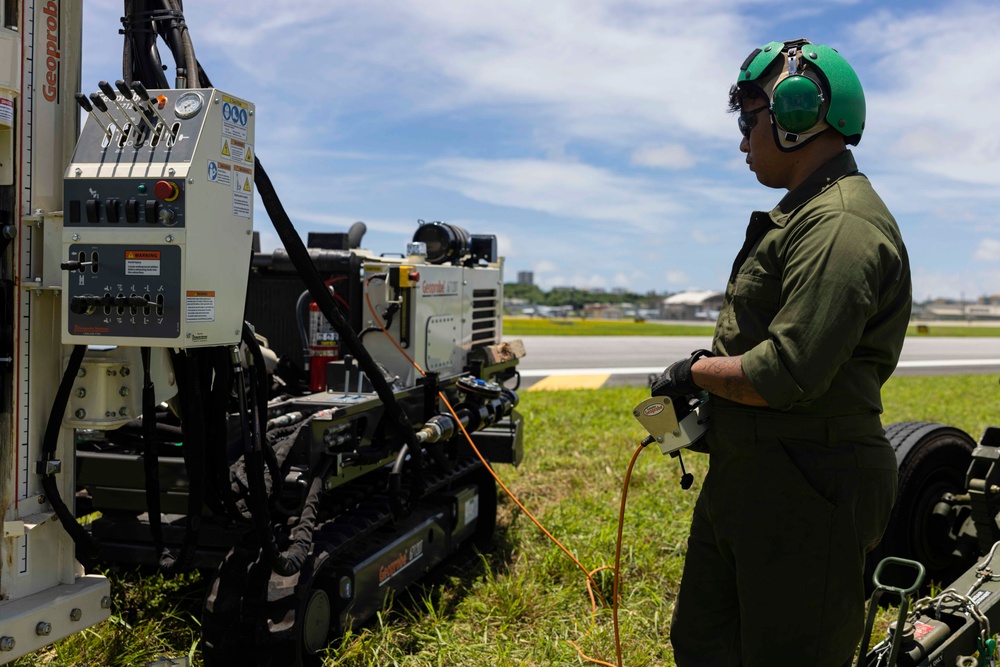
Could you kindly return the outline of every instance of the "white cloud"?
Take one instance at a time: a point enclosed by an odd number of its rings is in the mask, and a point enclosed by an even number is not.
[[[698,159],[684,146],[676,143],[654,146],[645,146],[635,150],[631,157],[631,163],[638,166],[668,169],[682,169],[692,167]]]
[[[690,238],[695,242],[701,244],[706,244],[714,242],[715,238],[699,229],[693,229],[690,234]]]
[[[941,297],[950,298],[961,298],[972,302],[980,296],[1000,293],[1000,270],[961,271],[950,271],[928,270],[918,268],[913,271],[913,298],[916,303]]]
[[[724,111],[726,92],[742,55],[714,57],[720,43],[733,53],[746,54],[752,49],[739,15],[723,0],[696,3],[668,2],[646,3],[627,0],[476,1],[429,0],[413,4],[374,0],[358,5],[313,0],[272,2],[247,0],[236,13],[201,10],[193,3],[187,9],[190,24],[196,24],[200,59],[205,53],[242,71],[246,77],[270,82],[256,102],[274,108],[283,102],[330,130],[331,111],[377,106],[385,112],[385,99],[397,100],[397,114],[438,113],[475,107],[505,117],[529,117],[561,136],[601,140],[623,144],[658,136],[679,138],[732,136],[733,130]]]
[[[1000,50],[980,47],[993,41],[1000,18],[1000,8],[994,3],[965,1],[915,11],[878,11],[858,23],[855,52],[873,55],[875,61],[862,67],[869,102],[865,141],[870,137],[883,166],[891,165],[900,170],[919,170],[960,182],[1000,185],[1000,142],[995,125],[996,114],[987,111],[986,91],[1000,89]]]
[[[656,230],[666,225],[683,210],[671,196],[659,192],[655,183],[643,179],[618,175],[611,171],[582,163],[526,159],[510,160],[482,160],[462,158],[434,160],[426,166],[433,183],[439,187],[455,190],[471,199],[496,205],[527,209],[570,218],[613,222],[641,230]]]
[[[669,252],[671,269],[690,278],[682,286],[717,287],[724,282],[751,209],[768,210],[783,194],[759,187],[742,161],[734,119],[725,112],[725,94],[743,57],[767,38],[801,34],[837,47],[857,69],[868,96],[868,130],[857,152],[859,163],[897,216],[911,250],[911,262],[927,289],[972,292],[977,280],[986,292],[991,275],[962,273],[971,256],[987,257],[995,250],[967,239],[1000,239],[1000,144],[988,91],[1000,88],[1000,50],[987,48],[1000,21],[1000,7],[988,0],[890,5],[844,0],[851,12],[820,4],[783,13],[777,36],[771,6],[756,0],[564,0],[452,1],[343,3],[314,0],[245,0],[236,12],[218,12],[215,3],[187,3],[185,11],[199,58],[217,86],[257,103],[257,148],[291,216],[305,228],[328,229],[361,219],[371,223],[371,250],[394,252],[411,236],[416,218],[441,212],[455,220],[475,215],[477,233],[496,233],[510,272],[548,262],[547,274],[570,282],[581,266],[581,284],[634,282],[633,287],[664,289],[661,260]],[[87,0],[84,87],[116,77],[122,48],[117,31],[121,7],[108,0]],[[625,269],[639,264],[659,268],[639,273]]]
[[[534,272],[538,275],[542,275],[550,273],[554,273],[559,270],[559,267],[553,262],[546,260],[542,260],[535,263],[534,268]]]
[[[1000,240],[992,239],[982,239],[974,252],[973,259],[979,261],[986,261],[993,262],[1000,261]]]
[[[667,289],[674,291],[678,289],[680,285],[688,285],[692,280],[691,276],[684,271],[678,270],[668,270],[663,273],[667,284]]]
[[[609,289],[610,283],[606,277],[598,273],[582,272],[577,272],[573,273],[563,273],[545,277],[541,281],[536,278],[536,282],[544,289],[551,289],[555,287],[571,287],[579,289]]]

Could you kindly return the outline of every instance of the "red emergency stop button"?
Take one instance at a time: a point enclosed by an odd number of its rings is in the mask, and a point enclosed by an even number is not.
[[[168,202],[176,201],[180,193],[178,186],[173,181],[160,180],[155,183],[153,191],[155,196],[159,199]]]

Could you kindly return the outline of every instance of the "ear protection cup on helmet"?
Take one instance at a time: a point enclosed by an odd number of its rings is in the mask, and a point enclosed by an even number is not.
[[[827,124],[844,137],[847,144],[858,145],[865,127],[866,108],[864,94],[860,81],[850,64],[833,48],[800,39],[786,42],[771,42],[753,51],[742,64],[736,85],[737,90],[747,85],[757,85],[760,93],[772,102],[772,115],[776,126],[776,136],[782,143],[782,150],[795,149],[812,139],[808,135],[816,136]],[[782,76],[779,63],[789,65],[787,76]],[[796,64],[788,62],[792,49],[796,51]],[[778,128],[784,131],[779,138]],[[802,67],[809,75],[802,74]]]
[[[772,111],[776,122],[780,128],[790,133],[799,134],[809,130],[822,120],[823,102],[822,92],[818,84],[810,78],[800,75],[793,75],[782,80],[775,87],[772,94]]]

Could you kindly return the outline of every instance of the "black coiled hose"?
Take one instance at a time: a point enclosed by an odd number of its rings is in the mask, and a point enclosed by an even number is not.
[[[73,349],[54,400],[42,441],[42,458],[39,464],[39,472],[42,476],[41,483],[46,496],[62,525],[79,549],[88,555],[93,556],[99,552],[99,545],[77,520],[62,498],[55,477],[55,472],[46,472],[46,464],[54,460],[65,411],[68,404],[71,391],[86,352],[86,345],[77,345]]]

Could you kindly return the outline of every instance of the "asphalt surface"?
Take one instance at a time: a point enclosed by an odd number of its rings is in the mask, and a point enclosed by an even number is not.
[[[665,366],[697,349],[710,347],[712,338],[695,336],[599,336],[522,336],[527,355],[519,362],[522,389],[544,381],[551,388],[565,388],[647,384],[650,374],[662,372]],[[963,338],[911,337],[905,341],[896,375],[990,374],[1000,375],[1000,338],[975,337]]]

